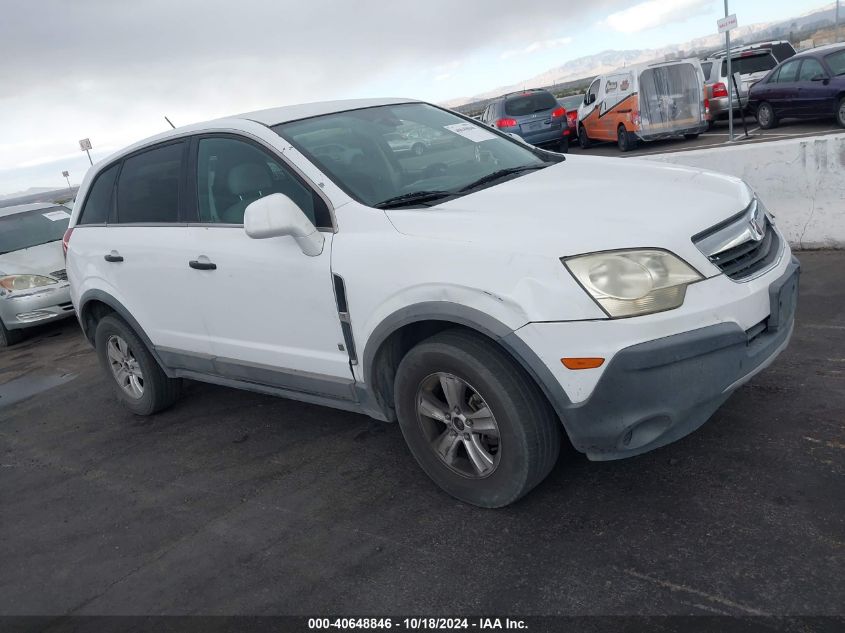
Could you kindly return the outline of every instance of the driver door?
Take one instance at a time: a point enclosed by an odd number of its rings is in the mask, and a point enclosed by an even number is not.
[[[336,398],[351,399],[353,378],[335,300],[331,268],[332,222],[327,203],[311,186],[271,150],[255,142],[232,135],[208,135],[194,140],[191,185],[196,193],[198,223],[188,226],[192,255],[192,264],[202,264],[193,270],[196,296],[210,337],[215,372],[223,377]],[[275,193],[283,193],[293,200],[321,231],[325,239],[323,250],[318,256],[306,256],[291,236],[252,240],[243,229],[243,214],[250,202]]]

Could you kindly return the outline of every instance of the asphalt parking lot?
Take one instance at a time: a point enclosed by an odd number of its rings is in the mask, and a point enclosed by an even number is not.
[[[0,614],[491,614],[616,614],[844,615],[845,607],[845,286],[842,282],[845,251],[801,253],[803,269],[798,321],[792,344],[777,362],[736,393],[699,432],[656,452],[619,462],[591,463],[571,452],[533,493],[510,508],[492,511],[467,506],[441,493],[417,467],[405,447],[398,428],[339,411],[197,383],[188,383],[181,402],[153,418],[135,418],[117,404],[74,320],[41,329],[24,343],[0,353]]]
[[[641,157],[646,155],[725,147],[730,141],[728,121],[716,121],[712,128],[695,139],[671,139],[641,143],[636,149],[622,154],[615,143],[595,143],[587,150],[581,150],[577,143],[577,139],[571,141],[570,149],[572,153],[622,157]],[[748,133],[747,138],[741,120],[738,116],[734,122],[735,144],[755,143],[831,134],[841,134],[845,131],[832,120],[784,120],[778,127],[768,130],[761,130],[753,117],[746,117]]]

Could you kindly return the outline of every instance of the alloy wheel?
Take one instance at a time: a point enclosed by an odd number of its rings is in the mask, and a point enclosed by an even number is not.
[[[106,348],[109,364],[113,375],[119,386],[127,395],[134,399],[140,399],[144,393],[144,377],[140,365],[131,349],[125,340],[118,335],[111,335],[108,339]]]
[[[426,377],[420,384],[417,394],[417,417],[430,447],[444,464],[454,471],[468,478],[484,478],[492,474],[498,465],[501,450],[499,427],[491,410],[480,394],[463,379],[449,373],[437,372]]]

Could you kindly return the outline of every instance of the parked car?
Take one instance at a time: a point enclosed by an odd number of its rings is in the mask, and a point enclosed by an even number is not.
[[[757,51],[761,49],[768,49],[774,56],[779,64],[797,53],[794,47],[788,40],[777,40],[775,41],[762,41],[739,46],[733,46],[731,49],[734,55],[748,51]],[[724,57],[726,53],[724,49],[715,53],[713,56]]]
[[[420,139],[412,139],[406,134],[396,133],[392,133],[384,136],[390,148],[395,152],[408,152],[418,156],[423,154],[426,150],[426,144]]]
[[[749,89],[752,85],[766,76],[768,72],[777,66],[777,60],[769,49],[750,49],[745,51],[735,51],[731,59],[731,71],[734,75],[735,85],[728,79],[727,56],[719,56],[702,60],[701,64],[705,75],[708,104],[712,121],[727,118],[730,108],[728,91],[733,89],[733,106],[736,113],[747,107]]]
[[[798,263],[761,202],[743,181],[697,169],[546,152],[435,105],[394,99],[306,104],[262,111],[175,129],[135,144],[95,165],[85,176],[66,236],[68,274],[80,323],[119,399],[135,414],[150,415],[175,403],[183,377],[331,406],[398,423],[413,456],[434,481],[453,496],[478,506],[499,507],[515,501],[544,479],[556,462],[563,434],[593,461],[640,455],[693,432],[741,385],[776,359],[791,337],[797,296]],[[448,166],[433,152],[419,157],[394,155],[384,137],[409,124],[450,132],[453,141]],[[345,152],[322,153],[329,144],[348,147]]]
[[[21,341],[25,329],[51,321],[67,317],[73,314],[62,249],[62,240],[70,219],[70,211],[65,207],[52,204],[37,203],[0,208],[0,348],[11,345]]]
[[[580,146],[585,149],[594,141],[616,141],[620,150],[625,152],[635,148],[639,142],[674,137],[695,138],[708,127],[704,93],[704,77],[699,60],[689,59],[680,61],[634,66],[598,76],[591,84],[578,112],[578,137]]]
[[[565,109],[570,133],[568,138],[577,140],[577,131],[578,109],[584,100],[585,94],[576,94],[558,99],[558,104]]]
[[[808,50],[788,59],[751,88],[749,99],[749,109],[754,113],[761,128],[769,129],[778,125],[779,121],[785,118],[834,118],[840,126],[845,127],[845,45],[839,44]]]
[[[514,134],[533,145],[564,153],[568,151],[569,141],[569,129],[566,119],[566,112],[558,103],[552,94],[546,90],[536,89],[507,94],[491,101],[487,106],[481,116],[481,121],[504,132]]]

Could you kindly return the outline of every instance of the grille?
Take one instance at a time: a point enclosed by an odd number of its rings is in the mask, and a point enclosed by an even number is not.
[[[745,280],[770,267],[776,262],[782,248],[781,239],[764,207],[755,199],[744,211],[692,238],[697,247],[729,278],[736,281]]]
[[[67,274],[66,269],[62,269],[62,270],[55,271],[50,273],[50,276],[56,279],[63,280],[61,281],[66,281],[67,279]]]
[[[779,251],[780,243],[779,237],[772,227],[768,219],[766,218],[762,240],[750,240],[726,251],[710,257],[711,261],[730,278],[736,280],[744,279],[766,268],[773,263]]]

